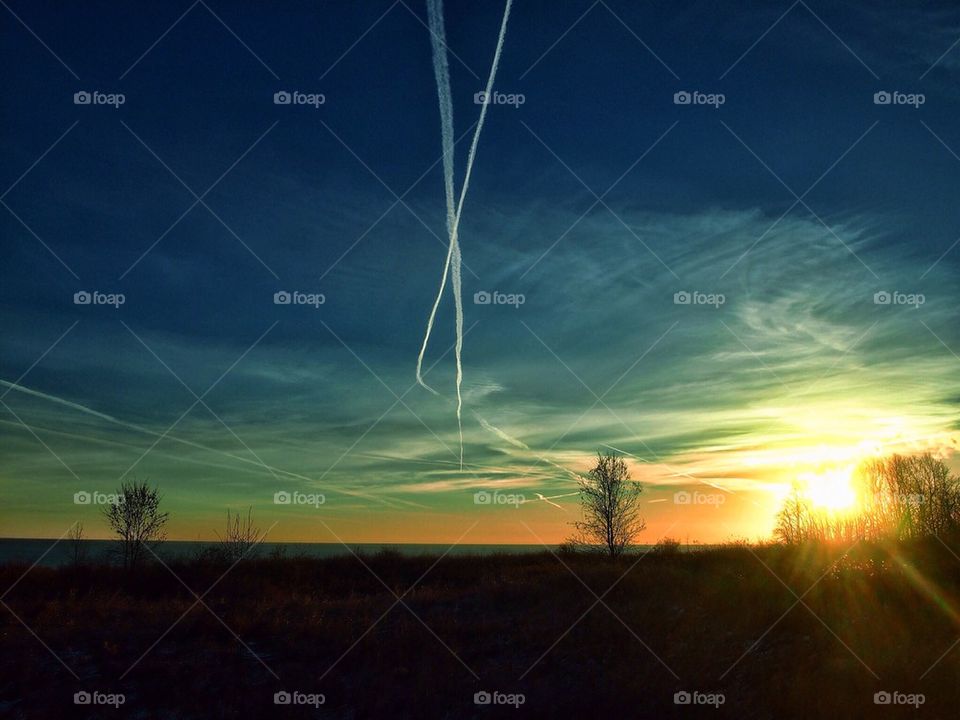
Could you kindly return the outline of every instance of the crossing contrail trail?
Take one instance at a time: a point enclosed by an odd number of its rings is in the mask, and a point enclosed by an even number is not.
[[[424,382],[422,375],[422,364],[436,315],[446,284],[456,244],[453,235],[455,215],[453,115],[448,62],[447,58],[441,0],[428,0],[427,5],[434,73],[437,85],[441,127],[441,136],[446,206],[446,218],[447,230],[450,241],[439,288],[429,316],[426,330],[418,358],[416,370],[416,379],[419,384],[434,394],[439,394]]]
[[[449,273],[454,297],[456,321],[456,342],[455,347],[457,410],[461,470],[463,463],[462,403],[462,360],[463,326],[462,281],[461,269],[462,261],[458,238],[458,230],[478,144],[503,47],[512,1],[507,0],[501,24],[496,47],[485,90],[485,102],[481,104],[480,118],[476,127],[468,156],[463,183],[455,214],[452,207],[453,193],[453,129],[452,106],[442,9],[442,0],[428,0],[427,7],[430,22],[435,74],[437,82],[440,107],[447,209],[447,222],[450,239],[448,252],[437,297],[432,308],[420,353],[418,357],[416,374],[417,382],[435,394],[422,380],[421,369],[436,313]]]

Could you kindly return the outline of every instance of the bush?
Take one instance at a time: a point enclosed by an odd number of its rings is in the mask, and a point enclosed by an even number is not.
[[[663,537],[655,544],[652,550],[652,553],[659,556],[671,556],[678,555],[681,551],[681,543],[678,539],[667,537]]]

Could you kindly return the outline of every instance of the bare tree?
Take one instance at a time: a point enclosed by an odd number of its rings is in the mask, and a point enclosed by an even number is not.
[[[143,560],[145,550],[162,541],[166,536],[164,528],[169,517],[168,513],[159,511],[160,498],[159,489],[150,487],[144,479],[143,481],[122,482],[115,503],[104,506],[103,514],[112,532],[118,537],[123,566],[128,569],[134,568]]]
[[[583,520],[575,523],[580,536],[580,542],[599,546],[612,557],[620,556],[632,544],[637,535],[647,527],[639,512],[639,502],[642,488],[639,483],[631,480],[626,463],[620,455],[598,453],[596,466],[578,482]]]
[[[223,537],[217,534],[220,544],[218,551],[219,557],[231,562],[237,562],[253,553],[255,548],[263,541],[265,534],[253,523],[251,506],[245,519],[238,513],[232,517],[229,507],[227,511],[226,533]]]
[[[875,489],[872,506],[873,511],[882,517],[887,533],[901,539],[905,539],[946,533],[955,530],[960,522],[960,478],[952,477],[946,464],[930,454],[918,456],[893,455],[869,464],[862,470]]]
[[[71,562],[75,568],[83,564],[86,558],[86,549],[83,523],[78,521],[71,527],[66,536],[69,544]]]

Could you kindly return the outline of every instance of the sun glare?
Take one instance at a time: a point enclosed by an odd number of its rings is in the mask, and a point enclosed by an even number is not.
[[[853,465],[824,471],[817,473],[805,473],[800,478],[804,484],[803,491],[815,507],[835,512],[846,511],[854,507],[857,499],[852,477],[854,469]]]

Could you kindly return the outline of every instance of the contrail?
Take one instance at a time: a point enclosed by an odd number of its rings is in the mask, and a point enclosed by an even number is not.
[[[492,424],[474,410],[470,412],[480,424],[482,428],[494,435],[501,440],[519,449],[528,451],[534,453],[538,459],[556,468],[569,475],[572,479],[580,481],[581,475],[539,454],[520,440],[513,437],[500,428]],[[449,400],[438,394],[438,396],[449,402]],[[461,470],[463,469],[462,458],[461,459]]]
[[[32,424],[31,426],[38,434],[43,433],[97,444],[130,449],[139,452],[143,447],[129,443],[59,430]],[[252,467],[241,467],[198,459],[187,454],[170,453],[160,450],[154,450],[153,454],[168,458],[179,462],[225,470],[256,473],[264,467],[251,461]],[[376,501],[395,509],[403,509],[407,506],[430,509],[425,505],[411,501],[359,493],[330,486],[325,488],[326,492],[339,493],[349,496],[355,496]],[[297,474],[266,466],[268,468],[291,477],[307,481],[312,479]],[[18,429],[23,427],[20,423],[0,418],[0,425]],[[237,456],[226,454],[230,458],[246,460]]]
[[[62,405],[99,418],[110,422],[122,424],[137,430],[143,430],[139,426],[131,425],[115,418],[111,416],[59,397],[38,391],[19,384],[0,379],[0,386],[7,388],[8,392],[12,390]]]
[[[580,494],[578,492],[574,493],[569,493],[555,496],[547,497],[542,494],[538,492],[536,493],[537,499],[555,507],[562,510],[562,511],[567,512],[567,510],[563,507],[557,503],[553,502],[554,499],[559,498],[567,497]]]
[[[446,218],[447,230],[450,241],[439,288],[429,316],[426,331],[418,357],[416,369],[416,380],[420,385],[434,394],[439,394],[424,382],[422,375],[422,364],[439,305],[445,288],[456,244],[453,234],[453,229],[455,221],[453,115],[449,73],[441,0],[427,0],[427,6],[434,73],[437,86],[441,126],[441,135],[446,207]]]
[[[81,413],[97,418],[118,426],[155,437],[161,438],[197,449],[219,455],[258,469],[264,469],[294,479],[313,484],[314,479],[304,475],[265,464],[240,455],[209,446],[167,433],[163,433],[126,421],[77,403],[15,383],[0,379],[0,386],[33,397],[60,405]],[[393,502],[418,505],[409,501],[391,498],[389,502],[382,497],[363,492],[330,486],[324,486],[327,491],[389,504]],[[64,433],[44,428],[45,432]],[[176,456],[181,460],[187,459],[187,456]],[[92,439],[77,435],[81,439]]]
[[[484,429],[492,433],[502,440],[515,447],[532,452],[541,460],[569,475],[575,480],[579,480],[581,476],[577,473],[535,452],[527,445],[521,441],[511,436],[501,429],[491,424],[476,412],[472,410],[472,413]]]
[[[463,321],[461,267],[461,258],[458,237],[458,230],[476,152],[501,54],[510,12],[513,0],[507,0],[496,47],[485,91],[485,101],[481,106],[480,118],[475,130],[468,157],[463,183],[451,234],[451,245],[453,249],[452,280],[456,318],[456,334],[455,357],[457,369],[456,383],[457,401],[457,414],[460,442],[461,466],[463,453],[462,416],[462,365]]]
[[[506,442],[520,449],[530,451],[531,448],[521,441],[509,435],[498,427],[492,425],[477,413],[473,412],[474,417],[479,421],[482,427]]]
[[[430,23],[434,72],[438,88],[438,97],[440,109],[445,195],[447,210],[447,228],[448,234],[452,232],[455,212],[454,165],[454,140],[452,96],[446,45],[445,27],[443,21],[441,0],[428,0],[428,14]]]
[[[458,239],[458,229],[479,140],[505,39],[506,29],[513,0],[507,0],[486,87],[486,102],[481,105],[480,119],[475,130],[469,153],[462,187],[455,215],[452,211],[453,157],[452,103],[443,27],[442,0],[428,0],[435,73],[438,87],[438,96],[440,105],[447,205],[447,219],[450,243],[438,294],[431,312],[417,364],[417,382],[437,394],[422,381],[421,368],[438,305],[444,289],[448,272],[451,276],[456,318],[456,335],[455,356],[457,371],[456,378],[457,416],[460,446],[460,461],[462,470],[463,458],[462,405],[462,355],[463,333],[462,281],[461,272],[462,261]]]

